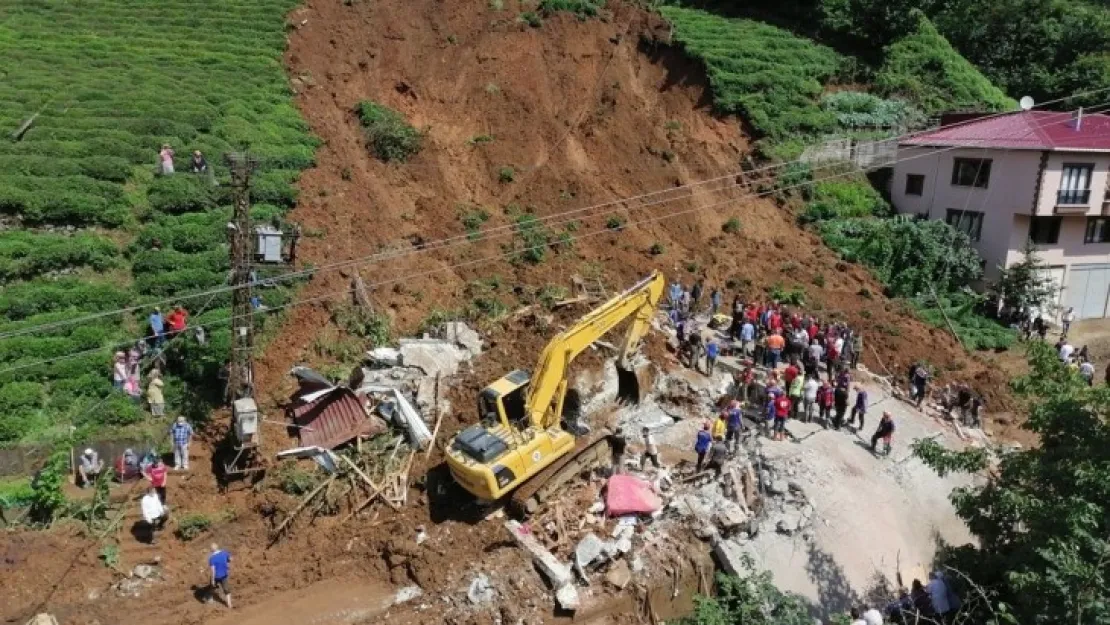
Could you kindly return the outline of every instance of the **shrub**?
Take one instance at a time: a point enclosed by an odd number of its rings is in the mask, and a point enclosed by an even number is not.
[[[605,0],[541,0],[537,8],[544,14],[548,15],[558,12],[571,12],[577,15],[581,19],[597,16],[600,10],[604,8],[606,3]]]
[[[423,135],[407,123],[401,114],[385,106],[369,101],[363,101],[358,104],[356,111],[363,126],[368,146],[377,157],[386,162],[397,161],[403,163],[421,150]]]
[[[297,496],[304,496],[319,484],[319,479],[312,471],[304,470],[295,463],[287,463],[282,465],[277,473],[278,483],[278,488],[282,491],[290,495]]]
[[[473,137],[467,141],[468,145],[479,145],[494,142],[494,137],[490,135],[482,134],[484,135],[478,135]]]
[[[831,219],[838,219],[890,215],[891,209],[886,201],[865,179],[857,180],[838,179],[819,182],[814,185],[813,198],[800,217],[801,223],[809,223]]]
[[[481,237],[479,231],[484,223],[490,218],[490,214],[481,207],[475,207],[471,208],[460,208],[460,219],[470,239],[475,240]]]
[[[741,230],[741,223],[739,219],[735,217],[732,217],[725,222],[722,226],[722,231],[727,234],[738,234]]]
[[[368,340],[372,347],[387,345],[390,341],[392,332],[390,319],[387,315],[375,313],[360,307],[349,305],[337,309],[333,314],[333,319],[337,325],[350,334]]]
[[[964,347],[970,350],[1005,350],[1012,346],[1016,338],[1016,331],[1003,325],[997,321],[977,313],[976,309],[981,302],[980,298],[964,292],[958,292],[942,297],[939,303],[931,297],[920,297],[913,300],[917,316],[931,325],[950,332],[949,321]]]
[[[200,536],[209,530],[213,523],[211,518],[202,513],[196,512],[190,512],[180,516],[177,521],[177,527],[174,533],[181,541],[190,541]]]
[[[607,218],[606,223],[606,228],[612,230],[618,231],[622,229],[626,221],[623,217],[616,215],[612,215]]]
[[[825,243],[850,262],[862,262],[872,270],[891,295],[908,297],[925,292],[932,286],[939,292],[949,292],[977,280],[981,275],[980,258],[965,234],[940,221],[924,220],[855,218],[822,222],[819,231]]]
[[[654,256],[655,255],[661,255],[665,253],[665,249],[663,245],[658,242],[654,242],[649,249],[649,253]]]
[[[906,101],[898,99],[885,99],[870,93],[851,91],[840,91],[824,95],[820,102],[821,108],[836,115],[837,123],[844,128],[907,128],[919,126],[925,122],[925,115]]]
[[[546,247],[551,244],[551,237],[549,232],[542,222],[532,213],[525,212],[517,215],[514,231],[521,241],[520,259],[530,264],[537,264],[542,263],[546,255]]]
[[[511,183],[515,180],[515,169],[511,166],[504,166],[499,168],[498,175],[499,182],[504,184]]]
[[[812,283],[816,286],[820,288],[824,288],[826,284],[826,280],[823,274],[817,274],[812,278]]]
[[[522,22],[533,28],[539,28],[543,25],[542,19],[536,12],[528,11],[520,14],[518,19]]]
[[[779,303],[791,306],[805,306],[805,292],[803,288],[799,286],[788,288],[784,287],[781,283],[777,282],[767,289],[770,298],[774,301],[778,301]]]
[[[885,60],[875,77],[875,86],[882,95],[904,97],[918,106],[927,114],[933,115],[954,109],[970,109],[1001,111],[1016,109],[1015,102],[994,85],[952,47],[922,12],[914,10],[917,23],[915,31],[892,44],[885,50]]]
[[[89,233],[78,233],[71,236],[21,231],[13,231],[0,234],[0,282],[21,279],[30,279],[43,274],[79,267],[88,267],[99,272],[114,268],[118,263],[119,250],[111,240]]]

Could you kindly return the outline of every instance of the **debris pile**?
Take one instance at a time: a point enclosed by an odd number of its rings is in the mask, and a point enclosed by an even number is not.
[[[139,597],[144,589],[149,587],[162,578],[160,560],[156,559],[152,563],[135,565],[122,579],[115,582],[112,587],[120,597]]]

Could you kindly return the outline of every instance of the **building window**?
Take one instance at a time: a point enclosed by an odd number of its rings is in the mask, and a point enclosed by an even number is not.
[[[1086,244],[1097,243],[1110,243],[1110,218],[1102,217],[1087,218],[1086,230],[1084,241]]]
[[[984,213],[975,211],[951,209],[947,209],[946,223],[956,229],[966,234],[974,243],[980,241]]]
[[[905,194],[908,195],[922,196],[924,186],[925,176],[920,174],[906,174]]]
[[[1062,217],[1032,217],[1030,225],[1029,238],[1033,244],[1042,245],[1056,244],[1058,241]]]
[[[954,161],[951,184],[955,186],[970,186],[986,188],[989,180],[991,167],[991,159],[956,158]]]
[[[1084,164],[1064,163],[1063,170],[1057,201],[1057,205],[1084,205],[1089,203],[1090,195],[1090,186],[1093,169],[1093,164]]]

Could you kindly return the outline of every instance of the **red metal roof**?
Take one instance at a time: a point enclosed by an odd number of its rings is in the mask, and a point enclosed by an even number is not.
[[[341,387],[313,401],[293,408],[292,412],[294,423],[303,427],[298,429],[302,446],[317,446],[327,449],[332,449],[360,436],[372,436],[383,432],[386,428],[384,423],[378,418],[369,416],[363,406],[363,399],[347,388]]]
[[[1062,150],[1110,150],[1110,116],[1099,114],[1083,114],[1077,129],[1072,112],[1033,111],[1023,111],[940,128],[902,141],[900,145],[943,146],[958,146],[1009,149]]]

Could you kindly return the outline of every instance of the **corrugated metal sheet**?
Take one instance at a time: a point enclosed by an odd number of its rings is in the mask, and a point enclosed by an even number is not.
[[[338,387],[334,391],[305,404],[294,408],[292,412],[294,424],[305,427],[299,428],[301,446],[317,446],[331,450],[360,436],[372,436],[385,432],[386,426],[382,420],[368,415],[363,407],[363,400],[348,388]]]
[[[958,146],[1009,149],[1026,149],[1051,150],[1055,149],[1110,150],[1110,116],[1099,114],[1084,114],[1080,123],[1073,121],[1071,112],[1024,111],[945,127],[918,135],[902,141],[900,145],[943,146]]]

